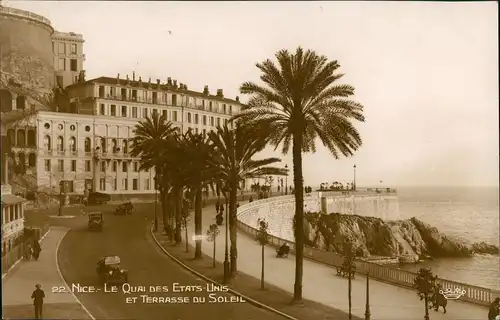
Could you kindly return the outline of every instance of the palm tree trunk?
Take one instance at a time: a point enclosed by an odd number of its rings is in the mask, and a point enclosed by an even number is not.
[[[229,207],[229,217],[230,239],[230,276],[235,277],[237,273],[237,211],[236,207],[237,201],[237,182],[232,181],[230,186]]]
[[[165,204],[173,209],[169,212],[168,222],[169,236],[169,240],[172,241],[174,240],[174,227],[173,229],[174,221],[174,217],[177,213],[178,209],[177,207],[177,203],[175,200],[175,189],[172,189],[168,195],[168,202]]]
[[[178,188],[175,199],[177,205],[176,205],[178,209],[176,213],[175,220],[175,240],[176,244],[181,244],[182,240],[182,219],[183,201],[183,190],[182,188]]]
[[[202,191],[200,187],[198,187],[197,189],[196,187],[195,202],[195,234],[196,238],[195,245],[195,259],[201,259],[202,257],[202,242],[201,238],[202,232]]]
[[[348,283],[348,302],[349,306],[348,315],[349,320],[353,319],[352,318],[352,299],[351,295],[352,291],[352,283],[351,272],[351,268],[349,268]]]
[[[294,296],[294,300],[298,301],[302,300],[303,263],[304,245],[305,240],[304,227],[304,192],[302,170],[302,137],[297,134],[294,134],[293,141],[293,166],[295,195],[295,219],[296,223],[295,234],[295,242],[296,264],[295,273]]]
[[[265,253],[264,248],[266,246],[262,245],[261,252],[261,289],[264,290],[264,283],[265,285],[264,278],[264,260],[265,258],[264,251]]]

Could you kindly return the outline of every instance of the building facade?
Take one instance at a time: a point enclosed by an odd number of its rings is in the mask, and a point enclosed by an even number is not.
[[[85,55],[83,52],[83,46],[84,42],[83,35],[74,33],[72,32],[66,33],[55,31],[52,35],[52,51],[54,55],[55,83],[63,88],[73,84],[77,83],[80,72],[82,72],[85,59]]]
[[[17,196],[12,194],[10,185],[3,183],[1,187],[2,227],[2,253],[4,254],[10,251],[17,241],[23,234],[24,226],[24,209],[26,200]]]
[[[60,182],[65,180],[68,194],[82,195],[86,189],[111,194],[154,194],[154,170],[144,171],[139,170],[139,159],[130,156],[131,146],[136,124],[140,121],[156,112],[185,132],[190,129],[197,133],[207,132],[227,123],[230,118],[240,110],[241,105],[238,100],[224,99],[222,89],[217,90],[218,95],[210,95],[206,86],[204,92],[189,91],[186,85],[177,83],[169,79],[166,84],[143,83],[141,79],[136,80],[103,77],[69,86],[68,91],[77,113],[64,113],[41,111],[36,115],[19,123],[6,131],[18,162],[24,164],[27,173],[40,189],[59,190]]]

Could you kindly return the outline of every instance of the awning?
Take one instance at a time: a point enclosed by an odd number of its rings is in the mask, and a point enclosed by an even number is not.
[[[27,202],[27,200],[23,198],[19,197],[15,195],[9,194],[5,194],[7,195],[1,195],[1,201],[2,205],[13,205],[21,203]]]

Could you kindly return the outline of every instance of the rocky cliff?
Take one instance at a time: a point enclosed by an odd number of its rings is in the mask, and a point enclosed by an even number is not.
[[[353,215],[347,215],[336,213],[327,214],[317,213],[306,213],[305,231],[308,245],[331,251],[342,253],[344,240],[350,238],[359,256],[368,257],[373,256],[406,257],[413,260],[417,260],[424,257],[428,258],[447,257],[464,257],[476,254],[499,254],[499,248],[482,242],[472,244],[460,239],[456,239],[442,234],[435,228],[415,218],[397,221],[384,221],[378,218]]]

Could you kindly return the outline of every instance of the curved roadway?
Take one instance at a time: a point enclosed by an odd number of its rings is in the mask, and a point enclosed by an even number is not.
[[[283,317],[262,309],[255,307],[248,303],[205,303],[201,304],[189,303],[144,303],[139,295],[162,296],[160,297],[185,296],[192,300],[193,296],[203,296],[208,300],[207,293],[139,293],[126,295],[121,292],[115,293],[106,293],[102,291],[103,286],[99,284],[96,272],[96,263],[103,255],[119,255],[122,260],[122,267],[129,270],[129,281],[132,286],[163,286],[171,287],[174,282],[183,285],[196,285],[207,286],[205,282],[188,272],[171,260],[157,247],[148,230],[151,225],[153,207],[145,205],[137,205],[135,214],[131,216],[115,216],[109,212],[104,215],[105,224],[103,233],[87,231],[85,217],[75,218],[73,226],[61,243],[58,255],[60,269],[66,282],[70,286],[74,283],[94,286],[102,289],[98,292],[92,293],[75,293],[80,300],[96,319],[125,319],[150,320],[154,319],[179,320],[220,319],[251,320],[277,320]],[[126,303],[125,298],[134,296],[138,297],[136,303]],[[223,297],[230,298],[228,294],[216,294]]]

